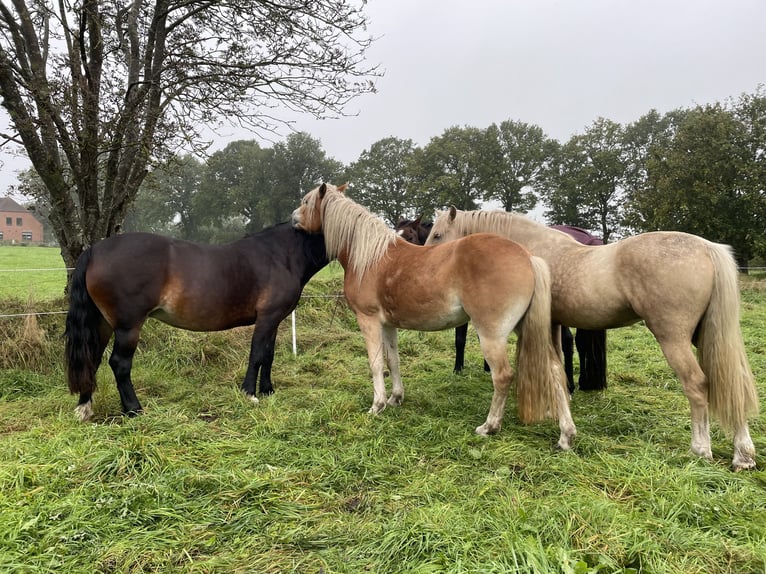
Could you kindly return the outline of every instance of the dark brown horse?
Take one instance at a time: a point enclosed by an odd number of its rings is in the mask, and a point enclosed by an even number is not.
[[[602,390],[607,387],[606,366],[606,330],[577,329],[574,338],[569,327],[561,326],[561,336],[565,370],[567,377],[567,384],[570,394],[575,391],[573,356],[576,345],[581,366],[578,381],[580,390]],[[433,222],[423,222],[420,217],[414,220],[400,219],[395,228],[396,232],[405,240],[416,245],[424,245],[433,225]],[[455,327],[455,355],[454,372],[459,374],[463,369],[468,324]],[[603,241],[578,227],[553,224],[552,228],[566,233],[584,245],[602,245]],[[485,360],[484,365],[485,372],[490,370]]]
[[[216,331],[255,323],[247,372],[241,388],[256,403],[256,383],[260,371],[259,392],[272,394],[271,370],[277,329],[280,323],[297,305],[303,288],[310,278],[328,263],[323,236],[308,234],[283,223],[226,245],[206,245],[145,233],[137,233],[113,236],[95,244],[80,256],[72,280],[65,335],[69,390],[80,395],[76,413],[83,422],[92,416],[92,394],[96,387],[96,373],[108,342],[114,332],[114,343],[109,362],[115,377],[124,413],[131,415],[142,411],[131,381],[132,361],[142,326],[148,317],[153,317],[173,326],[194,331]]]

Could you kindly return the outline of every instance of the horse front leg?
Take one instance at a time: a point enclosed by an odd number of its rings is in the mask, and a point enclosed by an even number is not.
[[[559,337],[556,333],[557,329],[560,336],[560,342],[559,344],[562,350],[564,359],[564,367],[567,379],[567,388],[571,396],[575,390],[573,362],[574,348],[574,339],[571,331],[568,327],[561,325],[554,325],[554,341],[559,340]],[[582,358],[582,354],[580,354],[580,367],[581,373],[584,365]]]
[[[398,332],[396,328],[387,325],[382,328],[385,355],[392,383],[392,395],[387,399],[387,404],[393,406],[398,406],[402,404],[404,393],[403,384],[401,379],[399,355],[398,354]]]
[[[247,371],[241,387],[245,395],[257,405],[256,386],[261,394],[266,395],[273,394],[274,390],[271,380],[271,367],[273,363],[273,358],[278,327],[280,320],[259,314],[251,341],[251,345]],[[257,380],[260,373],[260,382]]]
[[[373,403],[369,410],[369,414],[378,414],[384,410],[387,404],[384,374],[385,354],[383,332],[383,327],[377,317],[357,314],[357,321],[364,337],[367,351],[369,364],[372,375],[373,385]]]
[[[120,395],[123,413],[129,416],[135,416],[143,411],[135,393],[131,378],[132,361],[138,342],[141,324],[130,329],[118,328],[113,332],[115,336],[113,350],[109,360],[109,364],[115,376],[118,391]]]
[[[265,395],[270,395],[274,393],[274,390],[271,378],[271,372],[273,363],[277,333],[277,325],[272,330],[271,336],[267,339],[264,348],[261,366],[259,385],[259,393]]]
[[[569,398],[562,384],[556,385],[557,405],[558,419],[560,431],[560,437],[557,446],[560,449],[566,451],[571,449],[572,442],[576,435],[576,427],[571,415],[569,404]],[[552,377],[556,377],[555,371],[556,367],[553,363],[550,368],[554,370]]]
[[[606,368],[606,330],[595,330],[577,329],[575,337],[575,343],[580,360],[580,367],[579,388],[584,391],[607,389]]]
[[[465,324],[455,327],[455,359],[453,372],[458,373],[462,372],[464,365],[464,354],[466,345],[468,325],[466,322]]]

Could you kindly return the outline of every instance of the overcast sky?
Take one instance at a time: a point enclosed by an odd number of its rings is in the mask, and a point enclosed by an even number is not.
[[[663,113],[676,108],[717,102],[755,91],[766,79],[766,0],[369,0],[366,10],[370,20],[369,33],[379,38],[368,53],[369,62],[379,64],[385,75],[377,82],[377,93],[356,99],[346,109],[356,117],[321,121],[299,118],[294,127],[320,139],[328,155],[349,164],[375,141],[391,136],[410,139],[421,146],[453,125],[483,128],[510,118],[538,125],[550,136],[563,141],[587,128],[599,116],[624,124],[634,121],[653,108]],[[15,181],[14,171],[27,165],[0,153],[0,194]],[[213,149],[220,149],[235,139],[258,139],[254,134],[224,129]]]

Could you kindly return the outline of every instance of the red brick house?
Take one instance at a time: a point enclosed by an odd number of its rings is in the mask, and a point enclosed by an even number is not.
[[[44,238],[43,235],[43,224],[37,220],[33,214],[9,197],[0,198],[0,242],[13,243],[42,243]]]

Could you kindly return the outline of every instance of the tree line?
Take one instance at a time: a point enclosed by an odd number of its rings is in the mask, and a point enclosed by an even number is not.
[[[452,205],[465,210],[487,206],[522,212],[541,209],[548,224],[571,224],[591,230],[608,242],[627,235],[654,230],[680,230],[732,245],[742,266],[766,253],[766,96],[761,86],[754,94],[743,94],[738,99],[660,114],[653,110],[626,126],[601,117],[564,143],[547,136],[539,126],[510,119],[487,127],[450,127],[421,147],[407,139],[388,137],[375,142],[348,166],[328,157],[320,141],[305,133],[295,133],[271,147],[261,147],[256,141],[236,140],[204,161],[189,155],[181,156],[149,174],[124,224],[127,230],[149,230],[200,241],[223,241],[287,219],[303,194],[321,181],[351,182],[349,194],[393,225],[403,218],[430,217],[434,210]]]
[[[522,212],[541,206],[549,223],[566,223],[588,228],[609,241],[623,235],[656,229],[679,229],[733,245],[741,263],[764,254],[765,203],[766,97],[762,86],[739,99],[662,114],[652,111],[627,126],[601,118],[564,143],[551,139],[537,126],[510,119],[487,127],[452,126],[423,146],[394,136],[376,142],[347,167],[327,157],[319,142],[307,134],[295,134],[270,148],[246,141],[235,142],[207,158],[204,129],[227,123],[251,128],[256,134],[275,133],[287,123],[279,117],[281,109],[301,112],[320,118],[344,116],[346,104],[357,96],[375,92],[380,70],[365,60],[373,39],[367,32],[366,2],[355,0],[288,0],[278,3],[250,0],[224,3],[201,0],[152,0],[123,6],[104,0],[46,5],[22,0],[0,5],[0,102],[11,120],[0,141],[24,150],[35,168],[20,186],[46,218],[68,268],[88,246],[123,229],[149,229],[201,240],[221,240],[286,219],[303,192],[323,180],[350,181],[353,196],[392,223],[453,204],[465,210],[488,204]]]

